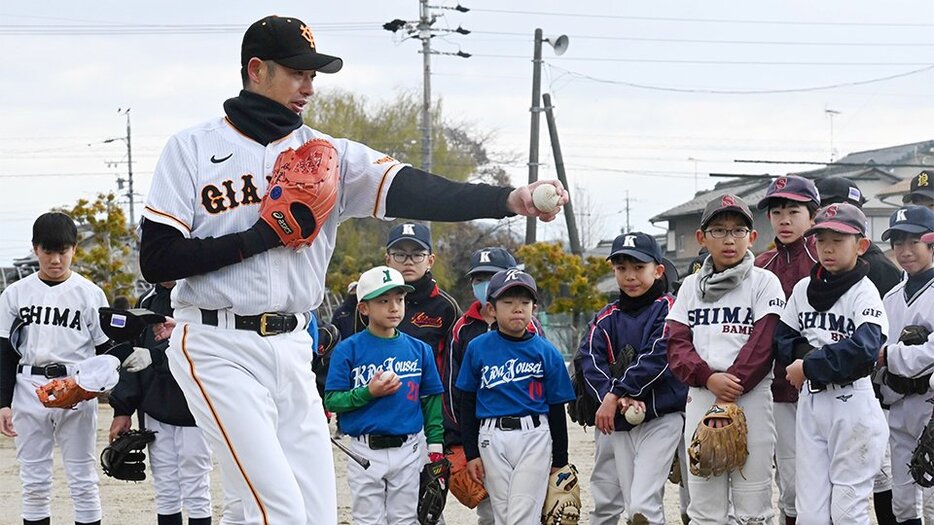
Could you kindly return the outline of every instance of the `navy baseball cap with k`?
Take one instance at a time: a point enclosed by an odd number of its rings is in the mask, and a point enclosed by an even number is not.
[[[494,273],[517,266],[517,261],[505,248],[499,247],[490,247],[477,250],[471,255],[470,262],[470,269],[466,274],[467,277],[480,273]]]
[[[649,262],[662,263],[662,255],[659,247],[653,236],[640,232],[623,233],[616,237],[613,242],[610,255],[606,258],[611,261],[614,257],[625,255],[642,262]]]
[[[241,66],[245,67],[251,58],[255,57],[264,60],[272,60],[279,64],[293,69],[305,71],[312,70],[322,73],[337,73],[342,67],[343,63],[341,58],[316,52],[315,40],[311,29],[299,19],[290,17],[281,17],[273,15],[264,18],[252,24],[244,34],[241,50]]]
[[[489,283],[487,291],[487,301],[492,302],[503,295],[508,290],[517,287],[522,287],[530,291],[535,301],[538,302],[538,293],[536,284],[534,278],[527,273],[516,268],[500,271],[494,275]]]
[[[814,220],[814,225],[803,234],[806,236],[811,235],[821,230],[831,230],[839,233],[860,235],[865,237],[867,229],[867,219],[861,209],[854,205],[849,203],[835,203],[820,209],[817,214]]]
[[[734,194],[725,194],[714,198],[708,202],[702,216],[701,225],[701,229],[704,229],[712,220],[716,215],[727,212],[733,212],[738,214],[745,218],[750,228],[752,228],[753,222],[753,216],[747,204],[738,196]]]
[[[430,252],[432,249],[432,241],[430,229],[423,224],[417,223],[402,223],[392,228],[389,233],[386,247],[387,249],[400,242],[405,241],[410,241],[414,242]]]
[[[883,232],[881,236],[882,240],[888,240],[895,231],[900,231],[912,234],[922,234],[930,232],[934,232],[934,212],[927,207],[914,205],[908,205],[897,210],[890,216],[889,228]]]
[[[767,209],[772,199],[784,199],[803,203],[812,202],[819,207],[821,200],[818,191],[814,183],[810,180],[799,176],[790,175],[779,177],[771,182],[767,190],[765,197],[758,202],[757,209]]]

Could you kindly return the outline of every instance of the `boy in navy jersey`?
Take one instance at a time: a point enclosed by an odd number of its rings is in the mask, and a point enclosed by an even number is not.
[[[529,332],[528,327],[538,295],[534,279],[528,274],[514,268],[495,273],[488,287],[486,308],[495,314],[497,330],[480,336],[469,343],[456,384],[461,391],[461,428],[468,472],[474,480],[483,483],[489,494],[496,524],[539,524],[550,473],[567,465],[567,427],[564,404],[575,397],[563,359],[557,349],[541,336]]]
[[[341,414],[339,421],[341,430],[352,437],[351,449],[371,462],[368,470],[353,462],[347,462],[348,480],[352,495],[352,515],[355,523],[366,524],[386,522],[391,523],[416,523],[420,473],[426,454],[420,442],[426,437],[430,462],[442,459],[443,427],[441,409],[442,385],[434,361],[433,351],[427,344],[397,330],[405,314],[405,294],[413,290],[396,270],[381,265],[361,274],[356,290],[360,312],[369,318],[368,329],[340,342],[333,352],[325,388],[325,403],[328,410]]]
[[[595,416],[596,427],[602,434],[595,434],[596,447],[610,447],[614,461],[607,467],[618,480],[624,505],[633,523],[664,524],[663,488],[669,472],[669,467],[683,432],[687,387],[673,376],[668,366],[665,321],[674,298],[668,294],[661,253],[654,238],[640,231],[619,235],[614,241],[610,256],[621,297],[602,309],[593,319],[581,345],[581,367],[589,395],[602,402]],[[593,523],[613,504],[607,496],[592,486],[597,516],[591,515]],[[644,422],[634,425],[625,420],[622,414],[630,408],[644,414]]]

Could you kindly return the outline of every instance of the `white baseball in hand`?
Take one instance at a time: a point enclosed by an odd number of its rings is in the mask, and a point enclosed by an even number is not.
[[[629,406],[624,414],[625,419],[632,425],[638,425],[642,423],[645,419],[645,415],[644,411],[641,411],[634,405]]]
[[[555,186],[551,184],[540,184],[542,185],[536,186],[532,194],[532,197],[534,205],[538,210],[544,213],[552,213],[558,206],[559,197]]]
[[[390,370],[386,370],[381,374],[380,379],[386,381],[391,381],[397,377],[397,375],[394,371]]]

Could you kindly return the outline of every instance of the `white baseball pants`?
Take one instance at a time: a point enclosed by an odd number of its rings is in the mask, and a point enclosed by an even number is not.
[[[795,457],[796,419],[797,403],[774,402],[773,409],[776,433],[775,456],[776,471],[775,476],[779,494],[778,507],[785,517],[797,517],[795,506]]]
[[[212,513],[210,487],[210,474],[212,466],[210,449],[199,427],[177,426],[161,422],[147,414],[145,418],[145,427],[156,432],[155,439],[149,446],[149,456],[157,513],[163,515],[177,514],[184,508],[190,518],[200,518],[211,517]]]
[[[590,513],[590,525],[617,525],[625,510],[622,491],[620,487],[620,481],[614,457],[614,449],[610,437],[595,429],[594,433],[595,447],[593,469],[590,478],[590,491],[594,501],[594,508]]]
[[[892,510],[898,522],[922,517],[923,497],[921,487],[915,483],[908,470],[908,466],[913,451],[921,434],[931,417],[931,403],[934,398],[930,392],[924,395],[911,395],[903,397],[891,405],[888,418],[890,434],[889,443],[891,452],[892,474]]]
[[[370,461],[370,467],[365,469],[353,460],[347,460],[347,476],[352,498],[352,512],[354,525],[413,525],[417,523],[417,512],[420,474],[428,453],[423,446],[423,433],[410,435],[401,447],[373,450],[368,446],[367,436],[351,438],[350,449]]]

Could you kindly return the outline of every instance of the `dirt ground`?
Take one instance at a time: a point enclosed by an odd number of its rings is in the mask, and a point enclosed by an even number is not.
[[[125,525],[150,525],[155,523],[153,489],[149,480],[136,484],[118,481],[101,474],[101,489],[104,512],[103,523]],[[20,523],[21,495],[18,466],[12,439],[0,437],[0,501],[5,502],[0,513],[0,525],[15,525]],[[570,460],[579,467],[582,483],[583,510],[585,515],[581,523],[587,523],[586,512],[593,507],[588,483],[593,461],[593,429],[584,430],[577,425],[569,422],[569,448]],[[56,451],[56,465],[53,486],[53,525],[73,523],[71,505],[60,459]],[[338,500],[341,524],[350,524],[350,496],[345,474],[345,455],[334,448],[338,479]],[[465,525],[476,523],[475,515],[450,496],[445,513],[445,520],[448,525]],[[666,517],[670,524],[680,524],[677,487],[668,482],[665,495]],[[112,419],[112,409],[103,403],[100,409],[98,437],[98,451],[106,444],[106,432]],[[215,516],[219,518],[222,499],[219,475],[212,477],[212,493],[214,498]]]

